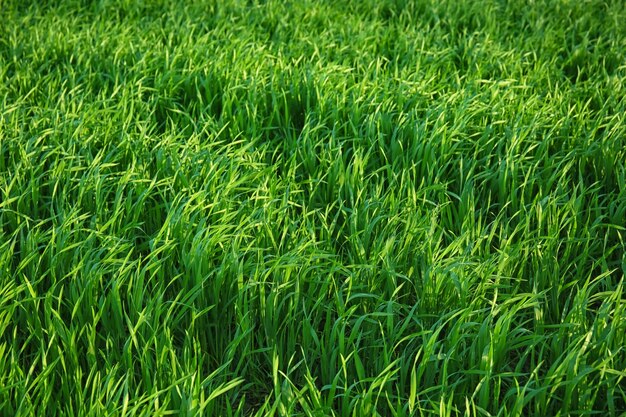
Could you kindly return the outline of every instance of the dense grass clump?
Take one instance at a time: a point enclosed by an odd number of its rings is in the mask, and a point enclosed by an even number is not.
[[[626,6],[621,0],[360,0],[245,1],[83,0],[38,1],[0,1],[0,415],[101,416],[458,416],[616,416],[626,413]]]

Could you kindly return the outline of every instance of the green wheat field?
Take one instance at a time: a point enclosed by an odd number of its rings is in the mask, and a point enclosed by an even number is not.
[[[0,416],[356,416],[626,416],[626,0],[599,0],[0,0]]]

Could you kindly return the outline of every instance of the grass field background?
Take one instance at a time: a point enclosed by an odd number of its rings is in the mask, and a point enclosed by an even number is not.
[[[626,5],[624,1],[514,0],[159,1],[155,0],[47,1],[0,0],[0,415],[101,416],[457,416],[617,416],[626,413]]]

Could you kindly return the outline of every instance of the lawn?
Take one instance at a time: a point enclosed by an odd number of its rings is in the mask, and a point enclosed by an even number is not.
[[[626,2],[622,0],[187,0],[0,0],[0,416],[596,416],[626,416]]]

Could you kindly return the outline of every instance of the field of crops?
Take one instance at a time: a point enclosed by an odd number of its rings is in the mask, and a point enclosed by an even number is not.
[[[186,0],[0,0],[0,416],[37,416],[617,416],[626,414],[626,4],[623,0]]]

